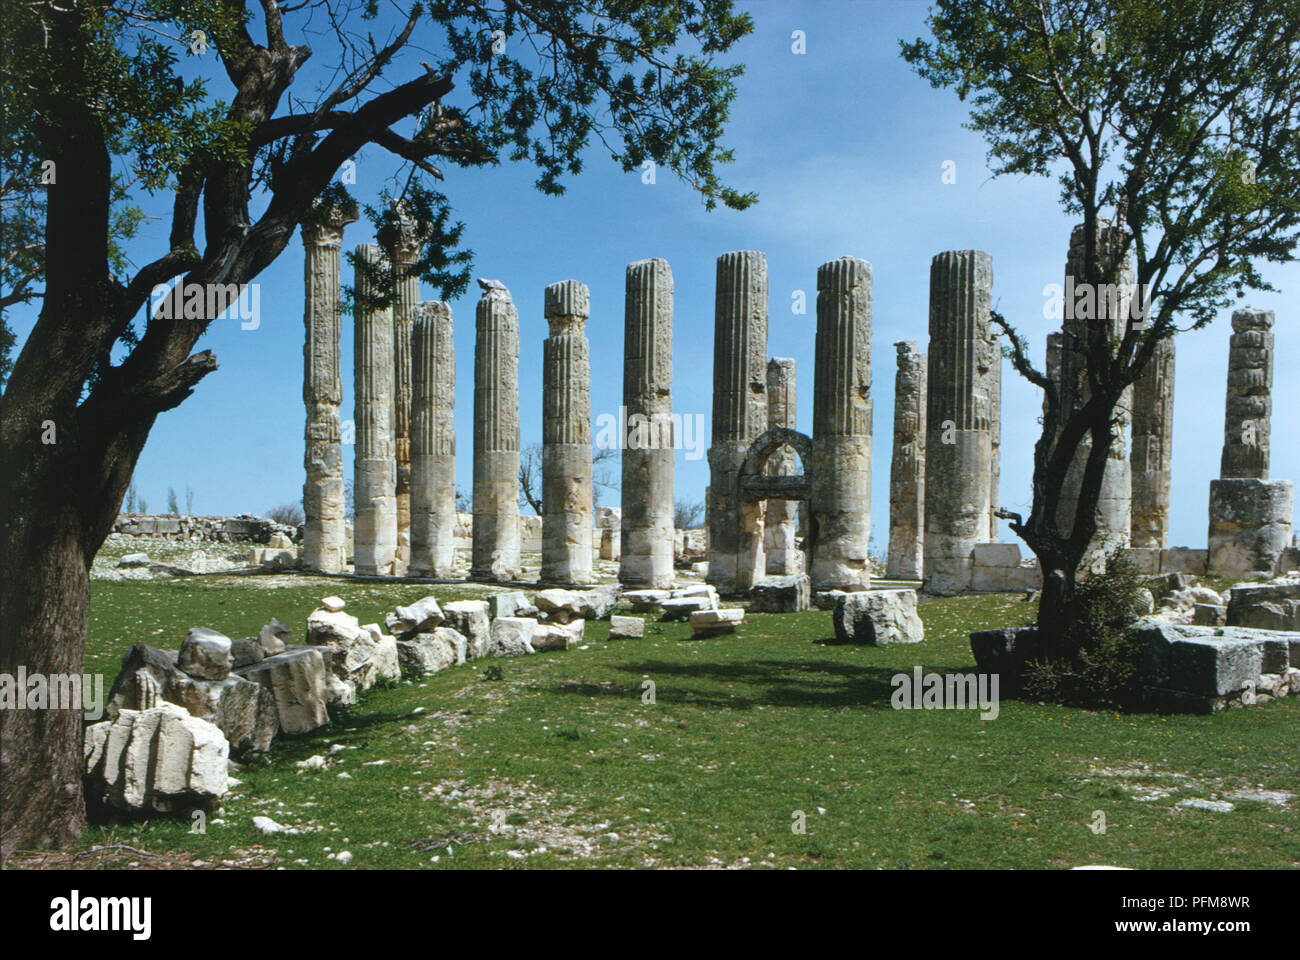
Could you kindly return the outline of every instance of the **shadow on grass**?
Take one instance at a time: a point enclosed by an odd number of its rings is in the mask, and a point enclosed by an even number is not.
[[[899,671],[889,668],[860,666],[827,660],[767,660],[742,663],[703,663],[689,664],[652,660],[618,665],[613,669],[654,679],[658,702],[697,706],[711,706],[745,710],[760,706],[806,707],[820,709],[849,706],[873,706],[890,710],[891,678]],[[549,686],[549,692],[566,695],[618,699],[641,696],[641,679],[631,684],[566,682]],[[765,687],[762,692],[748,695],[719,691],[714,686],[728,683]]]

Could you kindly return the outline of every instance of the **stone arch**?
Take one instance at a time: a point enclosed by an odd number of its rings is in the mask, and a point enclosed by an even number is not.
[[[811,460],[812,447],[811,440],[807,435],[786,427],[772,427],[756,438],[750,445],[739,474],[744,498],[746,478],[762,478],[768,460],[781,446],[788,446],[794,449],[804,467],[805,475],[798,477],[785,477],[773,479],[805,481],[799,486],[806,488],[807,474]],[[803,496],[784,496],[779,499],[807,499],[806,489]],[[766,496],[745,499],[767,499]]]

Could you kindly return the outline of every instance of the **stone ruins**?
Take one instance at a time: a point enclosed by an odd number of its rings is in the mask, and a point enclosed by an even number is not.
[[[672,407],[673,276],[666,260],[637,260],[625,272],[621,506],[594,508],[588,286],[574,279],[553,283],[544,290],[541,517],[520,516],[519,318],[509,291],[500,281],[483,280],[476,312],[472,518],[456,512],[453,323],[449,304],[421,301],[409,218],[396,206],[386,244],[356,247],[354,525],[350,547],[345,519],[340,420],[339,271],[343,229],[358,218],[355,210],[323,209],[302,234],[306,255],[304,382],[307,445],[301,566],[317,572],[361,574],[511,583],[521,577],[523,551],[541,553],[541,586],[592,587],[598,559],[617,564],[620,586],[672,601],[676,564],[698,573],[718,595],[749,595],[761,609],[801,609],[872,589],[870,542],[872,269],[865,260],[844,257],[818,268],[811,435],[797,430],[795,361],[767,356],[769,289],[766,257],[758,251],[725,252],[716,261],[712,426],[704,532],[674,530],[674,452],[681,424]],[[1014,543],[998,543],[1002,351],[990,320],[994,267],[984,250],[939,252],[930,263],[929,343],[897,342],[887,551],[877,579],[918,582],[930,594],[1034,589],[1042,585],[1037,564]],[[1246,308],[1233,314],[1221,477],[1211,482],[1207,549],[1168,547],[1175,348],[1166,340],[1121,403],[1087,565],[1115,546],[1128,546],[1143,573],[1273,577],[1300,566],[1293,538],[1292,484],[1269,477],[1273,314]],[[1066,309],[1060,330],[1048,335],[1045,371],[1063,411],[1076,410],[1089,399],[1083,359],[1096,320],[1122,331],[1132,293],[1132,262],[1118,262],[1124,234],[1103,221],[1095,234],[1110,294],[1090,298],[1091,312]],[[1086,436],[1071,467],[1058,519],[1069,529],[1090,444]],[[1071,233],[1065,268],[1067,301],[1082,288],[1083,226]],[[397,278],[390,305],[379,299],[374,286],[386,270]],[[457,546],[471,541],[468,571],[457,559]]]

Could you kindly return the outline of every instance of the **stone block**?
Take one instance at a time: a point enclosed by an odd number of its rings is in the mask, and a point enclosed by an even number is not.
[[[754,585],[750,591],[750,612],[788,613],[799,612],[811,609],[811,580],[806,574],[777,577],[768,577]]]
[[[917,643],[924,640],[924,628],[917,611],[917,594],[912,589],[863,591],[846,593],[837,603],[833,615],[836,640],[842,642],[878,645],[892,643]]]
[[[616,615],[610,617],[610,639],[618,639],[641,638],[645,636],[645,621],[639,617],[621,616]]]
[[[509,656],[535,653],[531,641],[538,624],[537,619],[518,617],[497,617],[492,622],[490,639],[487,654],[493,656]]]

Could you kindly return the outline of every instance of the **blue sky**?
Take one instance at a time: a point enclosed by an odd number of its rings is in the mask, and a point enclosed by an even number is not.
[[[797,359],[800,430],[811,431],[816,269],[824,261],[849,254],[870,261],[874,277],[872,534],[882,553],[887,542],[895,341],[909,339],[926,349],[929,260],[943,250],[980,248],[993,255],[995,305],[1030,337],[1039,364],[1051,322],[1043,318],[1043,286],[1061,282],[1071,222],[1060,210],[1054,181],[989,178],[982,139],[961,127],[968,113],[951,91],[931,89],[898,56],[898,40],[923,34],[926,4],[909,0],[743,3],[757,24],[735,53],[746,65],[727,138],[737,157],[724,176],[736,188],[759,191],[760,202],[748,211],[705,211],[697,195],[662,170],[650,185],[593,151],[583,174],[557,199],[536,192],[533,167],[516,164],[471,171],[448,168],[442,187],[467,225],[464,241],[475,253],[475,275],[503,280],[519,308],[521,332],[520,388],[523,444],[540,442],[543,288],[558,279],[579,279],[591,287],[592,416],[617,413],[621,391],[624,272],[627,262],[653,256],[668,259],[675,279],[674,407],[684,415],[710,417],[715,259],[722,252],[754,248],[767,256],[771,295],[768,354]],[[199,345],[215,352],[221,365],[180,408],[160,416],[137,467],[136,485],[154,513],[166,509],[168,488],[193,488],[196,513],[258,512],[301,497],[304,413],[302,404],[303,250],[298,238],[261,278],[261,326],[242,331],[237,320],[218,321]],[[1171,545],[1205,546],[1209,481],[1219,474],[1230,309],[1206,329],[1178,338]],[[1288,372],[1300,366],[1296,295],[1300,265],[1263,266],[1280,293],[1250,295],[1244,303],[1276,311],[1272,476],[1300,476],[1300,445],[1295,444],[1300,388]],[[1003,364],[1002,505],[1027,512],[1041,394]],[[470,490],[475,285],[452,306],[456,326],[458,487]],[[372,200],[395,167],[387,153],[373,147],[358,159],[358,196]],[[708,461],[677,455],[676,496],[702,501]],[[138,263],[153,258],[165,240],[168,222],[159,218],[130,249]],[[343,339],[344,418],[351,417],[352,323],[345,317]],[[347,250],[372,239],[364,224],[353,224],[344,236]],[[790,312],[795,290],[807,293],[808,313]],[[806,54],[791,52],[794,30],[806,34]],[[955,163],[956,183],[941,183],[943,162]],[[31,314],[14,314],[20,339],[30,328]],[[352,447],[344,447],[345,471],[350,477]],[[329,58],[318,50],[317,69]]]

